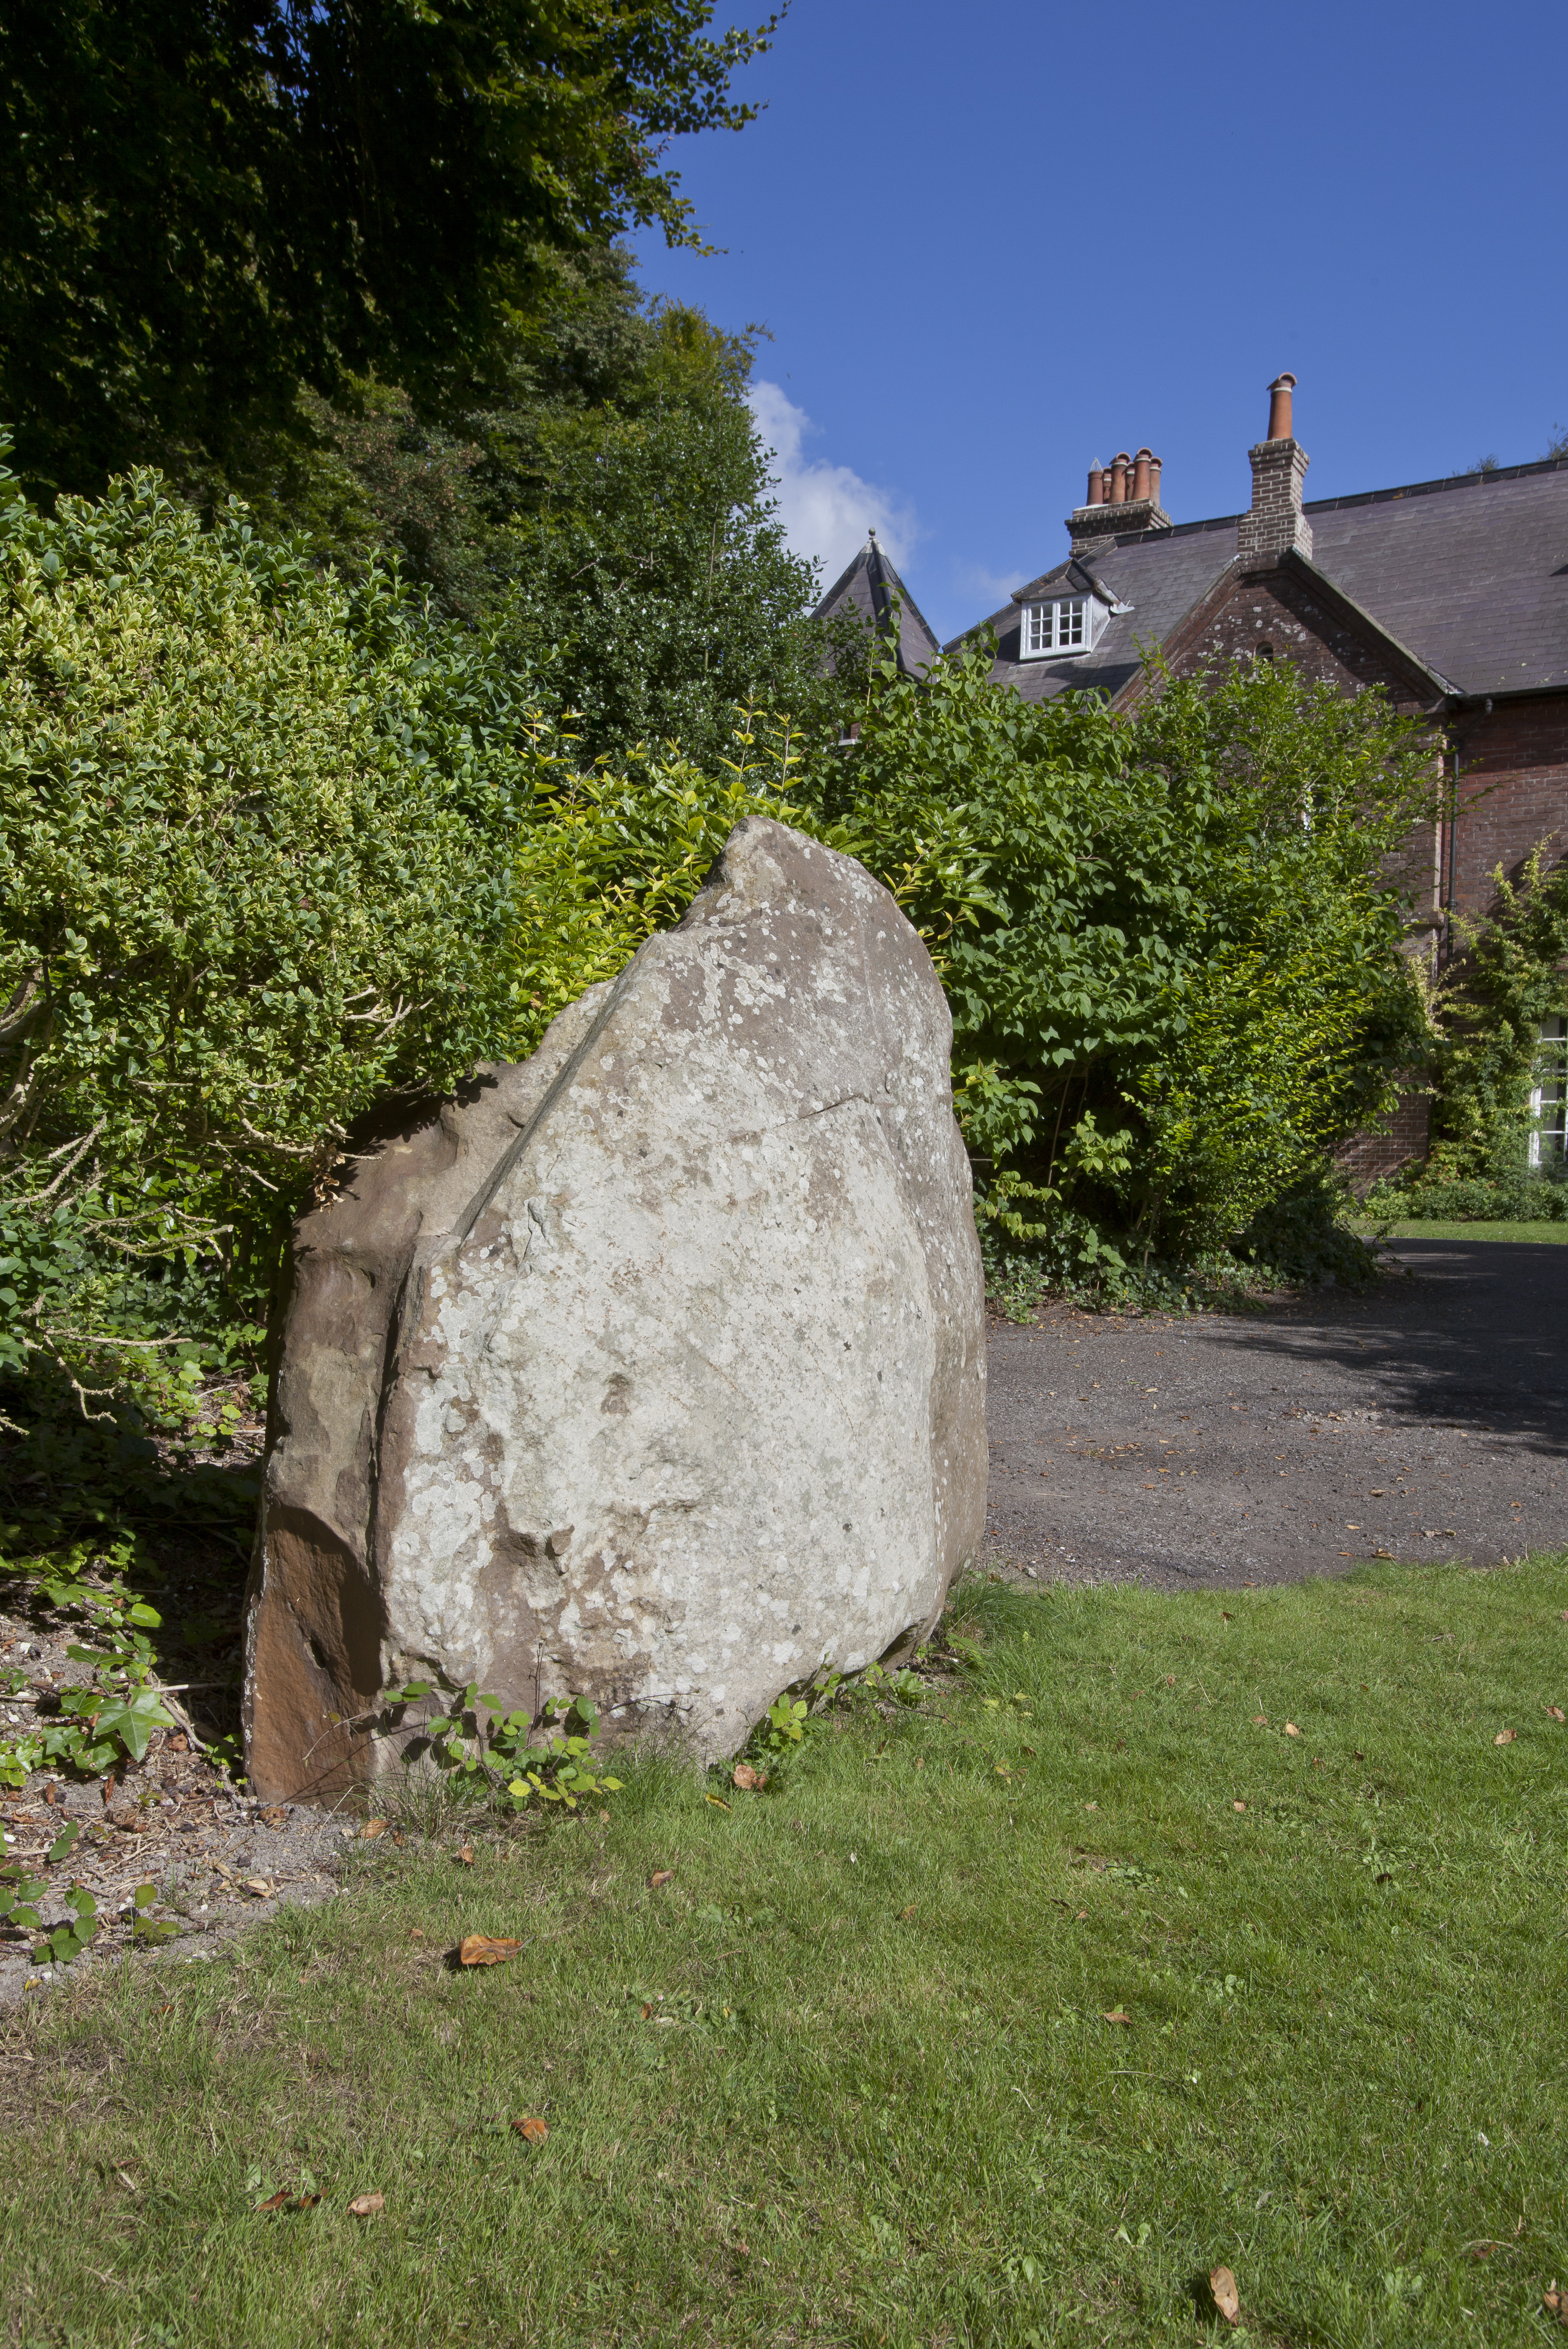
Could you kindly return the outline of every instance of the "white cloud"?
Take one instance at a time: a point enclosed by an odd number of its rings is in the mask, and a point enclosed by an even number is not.
[[[1037,574],[1021,568],[998,573],[977,564],[968,564],[959,567],[954,584],[963,592],[985,602],[988,612],[1006,607],[1016,588]]]
[[[823,585],[830,585],[865,543],[868,529],[874,528],[882,546],[896,567],[906,563],[918,533],[913,507],[889,492],[866,482],[850,468],[802,455],[804,436],[818,429],[776,383],[761,381],[753,385],[748,398],[761,440],[773,452],[772,472],[782,526],[792,552],[821,561]]]

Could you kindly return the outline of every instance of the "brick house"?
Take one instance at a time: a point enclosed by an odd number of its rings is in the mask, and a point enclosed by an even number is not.
[[[1090,469],[1086,502],[1068,518],[1069,552],[989,617],[997,645],[994,676],[1029,699],[1095,688],[1118,709],[1133,709],[1151,688],[1142,654],[1157,646],[1173,674],[1192,675],[1235,657],[1289,657],[1346,692],[1381,684],[1397,709],[1430,719],[1444,763],[1446,812],[1430,837],[1414,844],[1413,928],[1440,962],[1454,950],[1453,916],[1488,911],[1499,866],[1512,876],[1542,840],[1553,861],[1568,853],[1568,458],[1311,502],[1303,494],[1308,459],[1293,430],[1293,376],[1272,384],[1267,437],[1251,450],[1252,502],[1245,513],[1174,523],[1161,505],[1161,461],[1146,448]],[[1408,1098],[1387,1135],[1357,1139],[1346,1167],[1359,1186],[1427,1149],[1428,1102]],[[912,667],[926,654],[912,641]]]

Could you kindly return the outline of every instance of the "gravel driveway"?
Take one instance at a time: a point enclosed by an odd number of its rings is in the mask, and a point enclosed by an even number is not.
[[[1053,1579],[1231,1588],[1338,1571],[1365,1557],[1492,1563],[1533,1549],[1568,1547],[1568,1246],[1401,1240],[1387,1250],[1396,1268],[1367,1296],[1332,1289],[1253,1313],[1181,1319],[1087,1315],[1055,1308],[1028,1328],[994,1323],[990,1332],[988,1563]]]

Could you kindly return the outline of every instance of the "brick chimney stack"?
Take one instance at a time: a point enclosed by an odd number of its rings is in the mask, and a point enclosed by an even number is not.
[[[1303,511],[1303,483],[1309,459],[1294,436],[1292,397],[1296,378],[1285,372],[1269,387],[1271,398],[1268,438],[1249,450],[1253,477],[1252,507],[1239,523],[1238,554],[1243,562],[1266,560],[1294,550],[1310,558],[1313,547],[1312,531]]]

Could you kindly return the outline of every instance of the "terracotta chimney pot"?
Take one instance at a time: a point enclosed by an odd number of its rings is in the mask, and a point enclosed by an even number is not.
[[[1150,497],[1150,467],[1151,452],[1146,446],[1139,450],[1135,458],[1132,496],[1135,501],[1145,501]]]
[[[1111,478],[1110,502],[1114,504],[1124,503],[1127,498],[1127,473],[1130,460],[1129,452],[1118,452],[1113,459],[1111,466]]]
[[[1267,439],[1272,441],[1294,439],[1293,418],[1293,393],[1297,380],[1293,374],[1287,372],[1283,374],[1269,386],[1271,402]]]
[[[1150,459],[1150,495],[1156,504],[1160,503],[1162,460],[1151,455]]]
[[[1098,462],[1091,466],[1088,472],[1086,502],[1090,508],[1104,503],[1105,477],[1104,471]]]

